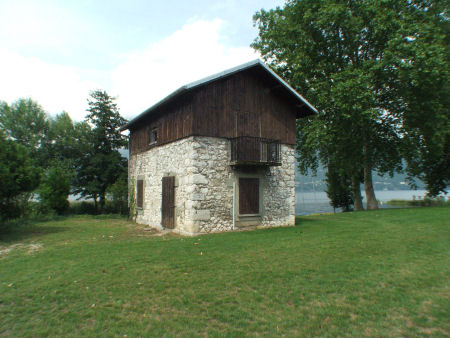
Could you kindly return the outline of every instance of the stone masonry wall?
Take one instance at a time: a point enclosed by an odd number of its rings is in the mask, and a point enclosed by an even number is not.
[[[161,182],[163,176],[176,176],[175,201],[175,231],[184,234],[191,234],[212,232],[229,231],[233,229],[232,203],[233,199],[233,181],[238,182],[239,172],[232,169],[229,164],[230,154],[230,145],[227,139],[204,137],[190,137],[168,144],[153,148],[146,152],[132,155],[129,161],[129,172],[130,182],[134,179],[144,179],[144,208],[138,211],[136,219],[138,223],[147,224],[157,229],[161,229],[161,200],[162,186]],[[294,151],[293,146],[281,145],[282,166],[264,169],[260,184],[263,188],[263,213],[261,219],[261,226],[268,226],[295,225]]]
[[[175,200],[176,208],[175,222],[177,226],[185,223],[184,205],[184,201],[188,200],[189,194],[187,187],[184,183],[186,177],[188,177],[192,171],[192,157],[193,151],[191,139],[184,139],[173,143],[153,148],[145,152],[130,156],[129,163],[129,171],[130,185],[135,180],[140,179],[144,179],[144,202],[142,210],[137,210],[136,223],[147,224],[154,228],[161,229],[162,176],[176,176]]]
[[[163,176],[176,176],[175,201],[175,231],[186,234],[191,234],[215,231],[224,231],[232,229],[232,192],[231,169],[229,165],[229,141],[225,139],[202,137],[191,137],[175,142],[153,148],[146,152],[130,156],[129,164],[129,178],[144,179],[144,205],[142,210],[138,210],[136,221],[143,224],[148,224],[154,228],[161,229],[161,202],[162,186],[161,181]]]
[[[281,155],[282,165],[272,167],[264,173],[264,191],[263,195],[264,213],[262,216],[262,226],[276,226],[295,225],[295,153],[294,146],[288,145],[281,145]]]
[[[194,192],[191,201],[186,207],[192,207],[191,211],[187,210],[187,215],[191,214],[193,219],[197,221],[197,228],[200,233],[227,231],[232,230],[233,224],[232,208],[233,196],[233,172],[229,164],[230,158],[230,143],[227,139],[223,139],[208,137],[195,137],[193,144],[194,152],[193,163],[194,173],[195,177],[201,178],[200,182],[193,186]],[[202,217],[198,217],[201,210]]]

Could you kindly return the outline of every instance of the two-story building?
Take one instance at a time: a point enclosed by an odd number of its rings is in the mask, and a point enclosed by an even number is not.
[[[130,131],[129,181],[135,196],[137,214],[136,221],[158,229],[167,228],[185,234],[225,231],[248,226],[283,226],[295,224],[295,195],[294,174],[295,168],[294,149],[296,141],[296,119],[315,113],[316,109],[259,59],[184,86],[180,88],[132,120],[121,129]]]

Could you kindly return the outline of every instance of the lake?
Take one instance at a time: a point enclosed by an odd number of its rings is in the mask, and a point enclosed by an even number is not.
[[[329,200],[325,192],[303,192],[296,190],[296,215],[307,215],[315,213],[326,213],[333,212],[333,207],[330,205]],[[379,205],[380,208],[392,208],[392,206],[382,203],[393,199],[412,200],[414,195],[415,199],[420,199],[425,196],[426,192],[425,190],[394,190],[392,191],[375,191],[376,197],[381,203]],[[365,200],[365,193],[362,191],[363,203]],[[340,212],[340,209],[335,210]]]

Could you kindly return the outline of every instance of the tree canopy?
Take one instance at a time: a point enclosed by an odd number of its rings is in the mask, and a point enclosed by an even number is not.
[[[368,208],[375,209],[377,205],[372,183],[372,172],[391,173],[401,170],[402,158],[415,159],[419,165],[426,161],[420,150],[414,152],[411,124],[424,117],[413,104],[407,78],[414,75],[420,76],[420,66],[408,63],[407,55],[427,43],[442,45],[435,30],[421,26],[424,17],[434,16],[436,22],[439,9],[432,14],[430,8],[439,7],[432,1],[422,2],[390,0],[383,1],[291,0],[282,8],[258,12],[253,16],[260,33],[252,46],[261,52],[263,58],[319,109],[320,113],[316,116],[298,121],[298,138],[297,149],[301,171],[316,170],[319,161],[326,166],[331,162],[352,178],[355,209],[362,207],[359,195],[359,182],[364,181]],[[440,74],[443,54],[440,48],[439,56],[433,61],[428,61],[429,69]],[[417,72],[412,74],[402,72],[405,62]],[[420,172],[427,176],[426,168],[416,164],[415,176]],[[423,130],[415,129],[416,138],[423,139]],[[421,83],[433,80],[427,76],[416,80]],[[425,37],[416,33],[422,29],[430,33]],[[443,110],[432,113],[443,119]],[[446,136],[435,142],[442,146]],[[435,102],[443,102],[440,95]],[[448,129],[441,134],[448,134]]]
[[[20,144],[31,150],[37,150],[41,144],[43,138],[48,128],[48,123],[46,113],[38,103],[28,98],[26,99],[20,99],[16,101],[10,106],[5,102],[0,102],[0,127],[8,137],[16,141]]]
[[[40,178],[40,172],[39,168],[35,167],[33,160],[25,147],[12,140],[7,139],[3,132],[0,129],[0,220],[19,216],[20,212],[20,198],[23,194],[31,192],[38,186]]]

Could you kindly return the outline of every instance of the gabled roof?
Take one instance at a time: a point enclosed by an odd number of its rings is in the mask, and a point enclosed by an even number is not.
[[[257,59],[246,63],[221,72],[187,84],[181,87],[143,112],[123,126],[120,130],[126,130],[147,115],[166,103],[179,96],[180,95],[196,88],[231,75],[254,67],[261,67],[276,80],[303,105],[307,107],[311,114],[318,113],[316,109],[302,96],[298,93],[286,82],[264,63],[259,59]]]

